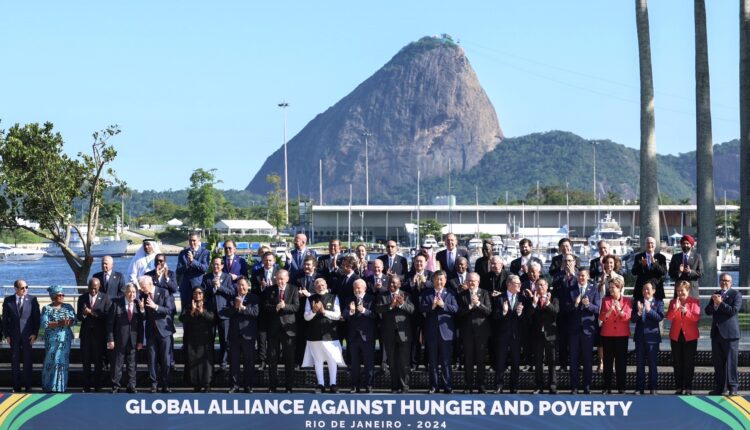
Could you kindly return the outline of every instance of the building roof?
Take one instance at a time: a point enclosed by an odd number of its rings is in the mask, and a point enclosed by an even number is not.
[[[215,224],[214,229],[223,229],[254,230],[260,230],[267,229],[271,230],[275,228],[271,224],[264,220],[221,220]]]

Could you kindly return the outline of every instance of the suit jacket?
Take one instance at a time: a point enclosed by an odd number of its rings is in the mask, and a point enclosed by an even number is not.
[[[234,298],[228,307],[227,313],[230,317],[229,326],[229,336],[230,342],[236,342],[241,338],[247,340],[251,340],[256,339],[258,330],[258,319],[260,312],[259,298],[255,295],[248,292],[243,299],[243,306],[246,308],[242,311],[238,311],[234,306]]]
[[[523,277],[522,281],[526,279],[526,273],[521,273],[522,266],[521,262],[523,257],[519,257],[511,261],[509,270],[511,274],[515,274],[515,275]],[[530,262],[537,262],[543,269],[543,263],[538,257],[529,256],[527,261],[527,265]],[[540,272],[540,276],[544,273]]]
[[[360,340],[363,342],[374,342],[376,338],[376,323],[375,296],[367,293],[362,297],[362,304],[365,311],[361,313],[357,311],[352,315],[350,313],[350,303],[357,305],[357,299],[354,295],[347,300],[341,308],[341,313],[343,317],[348,323],[348,329],[347,338],[350,343],[356,340]]]
[[[266,277],[266,272],[264,267],[261,267],[253,272],[251,279],[252,292],[260,297],[263,291],[262,284]],[[276,282],[275,278],[279,268],[275,265],[272,269],[271,280],[271,284],[267,284],[266,287],[267,288],[272,285]]]
[[[557,275],[565,266],[562,261],[563,255],[559,254],[553,257],[550,264],[548,272],[551,277],[555,278]],[[581,265],[580,257],[575,256],[576,264],[576,270],[580,269]]]
[[[81,323],[79,331],[79,338],[84,339],[86,338],[104,343],[107,331],[107,313],[110,307],[110,300],[108,296],[101,292],[97,293],[96,298],[92,306],[91,302],[91,297],[87,292],[78,296],[77,303],[77,318]],[[91,309],[91,315],[84,316],[83,311],[87,307]]]
[[[438,261],[440,265],[441,269],[447,273],[449,278],[455,275],[456,271],[455,264],[455,260],[459,257],[469,258],[466,250],[464,249],[455,248],[456,253],[454,261],[454,267],[449,269],[448,266],[448,250],[446,249],[439,251],[436,255],[436,261]]]
[[[516,296],[516,302],[513,308],[509,308],[507,314],[503,314],[503,306],[507,301],[510,306],[506,291],[493,298],[493,311],[492,318],[498,322],[497,329],[492,332],[493,336],[504,339],[509,339],[515,341],[521,341],[523,331],[527,325],[527,320],[530,306],[527,298],[520,291]],[[521,315],[517,315],[517,310],[520,304],[524,305]]]
[[[296,313],[300,305],[298,290],[293,284],[287,284],[284,290],[284,297],[285,307],[277,312],[276,307],[280,301],[278,285],[274,285],[266,288],[263,292],[261,299],[262,307],[262,316],[265,321],[269,338],[276,338],[282,333],[289,337],[295,337],[297,332],[296,321]]]
[[[215,275],[212,273],[204,276],[201,286],[204,292],[204,301],[208,304],[207,308],[215,314],[217,319],[225,320],[230,317],[229,308],[233,306],[234,298],[236,294],[236,290],[229,275],[223,272],[219,274],[220,282],[218,289],[214,287],[214,283]]]
[[[155,269],[145,273],[146,276],[151,276],[153,280],[154,285],[167,291],[171,294],[177,293],[178,289],[175,273],[168,269],[166,276],[162,277],[161,278],[157,276],[157,272]]]
[[[459,321],[461,336],[464,340],[473,339],[485,339],[489,337],[491,328],[490,323],[490,319],[492,312],[492,301],[489,292],[481,289],[477,289],[477,296],[479,300],[479,306],[470,309],[471,301],[471,294],[469,290],[460,292],[458,296],[459,312]]]
[[[291,251],[292,258],[288,261],[286,261],[286,270],[288,270],[290,274],[290,280],[295,280],[304,273],[303,268],[303,263],[305,258],[309,255],[311,255],[317,259],[318,258],[316,252],[306,247],[302,252],[296,248]]]
[[[376,277],[374,274],[368,276],[364,278],[367,285],[367,289],[370,294],[377,298],[381,294],[388,291],[389,277],[383,272],[380,277]]]
[[[600,336],[617,337],[630,337],[630,320],[632,312],[632,302],[630,298],[621,296],[620,300],[621,304],[622,315],[613,310],[610,314],[610,311],[613,307],[614,301],[612,297],[608,295],[602,302],[599,318],[602,323],[600,329]]]
[[[443,308],[439,307],[431,308],[436,295],[436,290],[433,288],[423,289],[420,298],[420,310],[424,316],[425,320],[424,325],[424,334],[427,343],[437,342],[438,340],[451,341],[454,339],[456,331],[454,317],[458,312],[458,305],[455,294],[447,288],[443,288],[440,294],[444,304]]]
[[[663,283],[664,277],[667,273],[666,257],[660,253],[656,253],[650,267],[644,267],[641,261],[647,253],[643,252],[635,255],[632,268],[631,273],[637,277],[633,293],[633,297],[634,301],[639,301],[643,299],[642,286],[647,282],[651,282],[655,289],[654,297],[658,300],[664,300],[665,296]]]
[[[672,322],[670,330],[670,339],[674,341],[679,341],[680,332],[682,332],[686,341],[692,341],[699,338],[699,332],[698,323],[700,319],[701,312],[699,300],[692,297],[688,297],[685,306],[688,311],[684,314],[676,308],[679,302],[678,297],[672,300],[667,311],[666,318]]]
[[[636,344],[641,341],[651,344],[657,344],[661,342],[661,336],[659,327],[659,323],[664,319],[664,307],[662,301],[652,297],[652,307],[647,313],[644,308],[642,316],[639,316],[637,310],[637,303],[631,315],[631,322],[635,322],[634,337]]]
[[[178,256],[178,262],[176,272],[180,291],[190,291],[201,286],[201,282],[209,267],[210,257],[210,251],[202,247],[193,254],[192,263],[188,263],[188,253],[192,248],[186,248],[181,251]]]
[[[545,302],[543,308],[538,301],[536,308],[531,303],[533,302],[530,299],[529,317],[530,335],[532,338],[541,339],[549,341],[553,341],[557,339],[558,328],[557,325],[557,317],[560,307],[558,299],[550,296],[550,300]]]
[[[315,293],[314,281],[319,277],[316,271],[312,273],[309,277],[303,273],[302,276],[299,276],[294,283],[297,287],[299,292],[305,290],[313,294]]]
[[[115,299],[110,302],[110,308],[107,313],[107,342],[115,342],[115,350],[129,345],[134,348],[137,344],[143,344],[143,315],[140,310],[137,300],[134,300],[132,318],[129,322],[125,297],[121,297]]]
[[[13,294],[5,297],[3,304],[2,321],[3,333],[6,338],[10,338],[12,342],[16,342],[22,338],[28,339],[32,335],[37,336],[40,328],[40,308],[36,297],[28,295],[23,296],[23,303],[20,315],[17,306],[16,295]]]
[[[731,288],[725,293],[725,297],[717,308],[714,307],[713,300],[709,301],[705,308],[706,315],[712,315],[711,334],[711,338],[728,340],[733,339],[738,339],[740,335],[738,315],[741,309],[742,303],[742,297],[739,291]],[[721,294],[720,290],[713,293],[716,294]]]
[[[399,255],[395,255],[393,259],[393,263],[390,269],[393,273],[399,276],[403,279],[406,275],[408,271],[408,263],[405,257]],[[389,256],[386,254],[377,257],[383,262],[384,272],[387,274],[389,271]]]
[[[354,271],[348,278],[345,274],[341,274],[340,276],[331,287],[331,292],[339,297],[340,304],[347,300],[354,295],[353,290],[353,285],[356,280],[361,279]]]
[[[413,272],[408,273],[402,284],[401,290],[408,293],[413,303],[419,306],[422,292],[432,287],[433,285],[431,281],[433,273],[427,270],[424,270],[423,274],[426,280],[423,285],[418,285],[415,281],[416,274]]]
[[[404,297],[404,302],[400,307],[391,308],[392,300],[392,293],[389,291],[380,295],[377,299],[376,311],[381,317],[381,329],[384,339],[393,339],[394,336],[398,336],[398,340],[402,342],[410,342],[412,330],[411,325],[411,316],[414,312],[414,306],[407,292],[399,290],[398,294]]]
[[[455,273],[454,277],[448,279],[446,287],[453,291],[457,295],[464,291],[462,287],[461,288],[462,283],[460,280],[458,273]],[[465,284],[468,272],[463,273],[463,284]]]
[[[105,293],[108,297],[111,300],[118,297],[122,297],[124,288],[127,282],[126,277],[121,273],[116,271],[112,271],[107,284],[104,280],[104,272],[97,272],[92,276],[100,281],[100,292]]]
[[[689,273],[680,272],[680,265],[684,264],[684,252],[675,254],[670,261],[668,271],[669,275],[675,283],[675,285],[680,281],[684,280],[689,282],[691,286],[689,293],[691,297],[699,298],[699,283],[703,270],[703,263],[700,255],[694,248],[690,253],[688,259],[687,264],[690,269]]]
[[[248,266],[246,260],[240,257],[235,254],[231,258],[225,255],[222,259],[224,265],[222,271],[223,273],[236,275],[237,279],[232,281],[233,284],[236,284],[237,280],[241,277],[249,278]]]
[[[598,329],[598,318],[601,305],[601,297],[597,287],[590,282],[588,282],[583,292],[576,279],[564,292],[560,292],[560,296],[565,296],[560,302],[560,312],[564,315],[562,323],[566,327],[560,327],[570,334],[581,334],[585,336],[594,336]],[[584,297],[588,298],[589,304],[584,306],[583,301]],[[582,297],[578,305],[575,304],[579,296]]]
[[[165,338],[171,336],[175,331],[172,318],[175,312],[175,304],[173,296],[163,289],[154,288],[152,301],[157,305],[157,309],[155,310],[145,306],[146,297],[142,292],[140,299],[143,303],[145,308],[143,317],[145,321],[145,337],[147,341],[151,341],[154,337]]]
[[[497,291],[506,292],[506,282],[509,274],[504,267],[501,272],[497,274],[493,272],[486,274],[484,278],[480,278],[480,288],[481,288],[489,292]]]
[[[336,257],[336,264],[334,269],[333,262],[333,258],[330,254],[321,256],[318,260],[317,271],[320,277],[322,277],[326,280],[328,285],[331,286],[335,283],[340,274],[339,271],[344,255],[340,252]]]
[[[474,264],[474,272],[480,275],[480,279],[490,272],[490,257],[484,257],[484,256],[477,259]]]
[[[604,272],[601,262],[601,258],[597,258],[590,260],[589,267],[589,271],[590,279],[597,281],[599,281]],[[624,274],[621,267],[620,272],[614,272],[621,276]]]

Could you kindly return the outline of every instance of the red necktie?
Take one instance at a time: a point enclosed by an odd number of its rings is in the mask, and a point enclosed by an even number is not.
[[[129,305],[128,303],[127,309],[128,317],[128,321],[131,322],[132,320],[132,303],[130,303]]]

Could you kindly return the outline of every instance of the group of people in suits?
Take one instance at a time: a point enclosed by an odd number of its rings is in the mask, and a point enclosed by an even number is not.
[[[430,254],[417,253],[410,268],[394,241],[387,241],[385,253],[369,264],[362,254],[343,256],[339,240],[329,242],[329,254],[319,257],[306,246],[306,235],[298,234],[282,268],[270,250],[261,248],[261,261],[253,266],[237,256],[234,241],[224,242],[224,256],[211,259],[197,235],[190,235],[189,246],[179,254],[176,274],[167,267],[165,254],[154,254],[135,284],[114,269],[113,259],[104,257],[101,271],[90,279],[87,293],[78,296],[75,318],[64,318],[60,290],[50,290],[57,322],[42,318],[36,298],[28,295],[25,280],[15,281],[15,293],[3,301],[2,333],[10,342],[14,390],[31,389],[31,347],[42,324],[64,341],[63,330],[79,320],[84,391],[101,390],[105,350],[109,351],[111,391],[136,392],[136,351],[146,348],[151,392],[170,392],[176,294],[181,297],[186,377],[196,391],[210,391],[214,369],[230,371],[231,392],[253,392],[257,371],[268,371],[269,391],[276,392],[280,384],[278,365],[283,362],[283,388],[290,393],[295,385],[295,371],[300,365],[315,367],[318,391],[337,392],[337,368],[349,364],[353,392],[372,392],[377,340],[383,348],[382,370],[389,372],[392,393],[410,392],[410,372],[426,362],[430,392],[453,393],[453,367],[458,360],[465,370],[465,393],[517,392],[521,362],[534,368],[535,392],[557,393],[557,367],[569,367],[572,393],[590,393],[595,346],[601,349],[605,393],[612,392],[613,375],[618,393],[625,391],[625,358],[633,324],[637,366],[635,394],[657,390],[656,358],[661,340],[660,323],[664,318],[672,321],[670,332],[677,394],[691,394],[700,307],[696,291],[703,267],[691,236],[682,237],[683,252],[674,256],[668,269],[652,238],[647,238],[644,252],[636,255],[632,272],[637,281],[631,298],[625,296],[619,258],[608,253],[606,242],[599,242],[600,256],[583,269],[567,238],[560,241],[559,252],[544,275],[541,262],[531,255],[531,242],[523,238],[519,244],[521,255],[506,269],[500,256],[492,255],[493,242],[485,241],[472,273],[454,234],[445,235],[446,248],[435,255],[435,271],[426,269]],[[703,311],[712,318],[711,334],[716,383],[713,394],[737,393],[738,316],[743,297],[731,287],[731,275],[721,274],[721,286]],[[676,281],[675,296],[666,306],[663,279],[669,273]],[[487,364],[496,370],[491,387],[486,384]],[[66,380],[51,382],[51,391],[65,390]],[[215,354],[214,339],[218,335],[219,351]]]

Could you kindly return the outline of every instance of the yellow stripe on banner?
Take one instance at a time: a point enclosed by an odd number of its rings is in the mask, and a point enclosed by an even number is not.
[[[31,395],[29,394],[11,394],[8,399],[0,403],[0,424],[2,424],[10,413],[20,404],[27,398]]]
[[[726,398],[744,415],[746,419],[750,420],[750,403],[741,396],[727,396]]]

